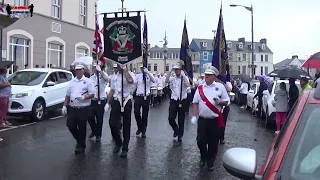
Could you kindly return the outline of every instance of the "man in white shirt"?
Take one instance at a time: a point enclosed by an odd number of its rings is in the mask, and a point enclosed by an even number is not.
[[[83,65],[75,65],[76,76],[70,82],[68,86],[64,103],[62,110],[62,115],[68,115],[67,120],[67,126],[72,135],[76,139],[77,143],[75,150],[76,154],[85,152],[86,145],[85,141],[86,137],[86,132],[87,128],[86,128],[88,117],[88,108],[91,103],[90,99],[94,97],[95,90],[92,81],[88,78],[84,76],[85,68]]]
[[[108,110],[109,104],[111,104],[111,108],[109,124],[110,126],[111,132],[116,144],[116,146],[113,151],[114,153],[118,153],[122,147],[121,157],[127,157],[129,141],[130,141],[131,123],[132,103],[131,98],[132,98],[131,94],[132,86],[134,82],[134,74],[128,71],[125,65],[118,65],[118,71],[112,78],[110,94],[112,96],[106,105],[104,110]],[[121,122],[121,116],[123,120],[122,125],[123,141],[120,134]],[[122,77],[122,72],[123,74],[123,80]]]
[[[215,158],[217,154],[218,150],[220,132],[220,128],[224,127],[223,116],[221,112],[222,107],[227,105],[229,101],[229,97],[227,92],[223,84],[216,82],[216,77],[218,74],[218,70],[212,66],[209,66],[205,71],[205,80],[206,84],[199,86],[195,93],[193,100],[193,116],[191,120],[193,124],[197,124],[197,143],[200,150],[201,157],[200,164],[201,167],[204,167],[207,162],[208,169],[212,171]]]
[[[178,141],[181,142],[182,140],[183,135],[184,131],[184,126],[185,114],[187,106],[188,101],[187,98],[187,88],[191,86],[190,85],[188,77],[186,76],[184,71],[182,71],[182,68],[180,64],[174,66],[172,70],[167,76],[165,82],[170,84],[172,90],[170,103],[169,110],[169,118],[168,116],[169,123],[172,128],[174,132],[173,137],[177,137],[178,135]],[[175,77],[171,77],[171,72],[174,71],[176,76]],[[178,113],[178,126],[175,120],[177,115]]]
[[[88,121],[90,125],[92,132],[89,136],[89,138],[93,138],[95,135],[96,139],[96,142],[101,142],[102,133],[102,129],[104,116],[104,108],[106,103],[107,97],[107,95],[105,91],[108,81],[108,76],[101,68],[100,63],[99,65],[95,64],[93,64],[93,73],[94,73],[90,78],[92,81],[94,85],[95,89],[95,95],[93,99],[91,100],[91,104],[89,108],[89,116]],[[98,88],[97,73],[99,74],[99,92],[98,92]],[[99,98],[97,93],[100,93],[100,94]]]
[[[248,82],[242,82],[239,90],[240,91],[241,107],[243,110],[246,106],[247,102],[247,95],[249,90],[249,86],[250,87]]]
[[[136,131],[136,135],[140,135],[142,132],[142,138],[146,138],[146,132],[148,121],[148,117],[150,98],[150,93],[151,83],[152,83],[156,82],[153,76],[148,70],[149,69],[142,67],[144,66],[140,66],[141,70],[141,72],[142,73],[136,74],[135,78],[136,90],[136,95],[134,99],[135,100],[134,105],[134,113],[137,124],[138,130]],[[141,107],[142,109],[142,117],[141,114]]]

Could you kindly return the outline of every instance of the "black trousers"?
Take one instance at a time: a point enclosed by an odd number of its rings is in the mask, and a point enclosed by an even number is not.
[[[215,158],[218,152],[219,138],[218,128],[217,121],[218,123],[218,118],[211,119],[205,118],[204,118],[200,116],[198,119],[197,136],[197,144],[200,150],[201,158],[203,160],[215,160]]]
[[[68,115],[66,124],[74,138],[77,142],[77,145],[84,147],[86,146],[85,142],[86,138],[86,128],[88,116],[88,107],[78,108],[72,107],[68,107]]]
[[[121,106],[119,101],[115,100],[111,100],[111,104],[112,108],[110,114],[110,118],[109,123],[111,131],[111,133],[115,141],[116,145],[120,147],[122,146],[122,150],[128,151],[128,147],[130,139],[131,127],[131,120],[132,106],[132,102],[130,98],[124,108],[124,112],[121,112]],[[123,137],[123,141],[120,134],[121,122],[121,116],[123,117],[122,127]]]
[[[134,113],[137,124],[138,130],[143,133],[145,133],[147,128],[148,120],[149,104],[150,100],[150,96],[147,96],[146,100],[144,100],[144,96],[136,96],[134,99]],[[142,109],[142,117],[141,114],[141,107]]]
[[[183,137],[184,131],[184,127],[185,115],[188,102],[188,100],[187,99],[183,99],[181,102],[181,107],[179,107],[180,101],[176,101],[172,99],[170,100],[169,111],[169,118],[168,118],[170,126],[171,126],[174,132],[178,134],[178,137]],[[178,125],[175,120],[177,116],[178,114]]]
[[[89,110],[88,121],[92,130],[92,133],[97,137],[101,138],[102,134],[103,121],[104,117],[104,107],[106,103],[106,100],[101,100],[100,102],[102,103],[98,104],[98,101],[94,100],[91,100],[91,105],[89,106]]]
[[[247,103],[247,94],[240,94],[241,103],[240,106],[245,106]]]
[[[257,113],[259,116],[262,110],[262,96],[261,99],[259,96],[258,99],[258,103],[257,107],[258,111]]]
[[[220,140],[224,140],[225,138],[225,130],[228,116],[230,109],[230,107],[229,106],[225,106],[222,114],[223,116],[223,118],[225,126],[222,128],[221,129]]]

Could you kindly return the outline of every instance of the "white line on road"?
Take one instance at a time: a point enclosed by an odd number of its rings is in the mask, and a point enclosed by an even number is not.
[[[0,142],[3,141],[2,137],[1,139],[0,137]]]
[[[64,116],[61,115],[62,116],[53,117],[48,119],[52,120],[64,117]]]
[[[31,125],[36,124],[36,122],[32,122],[32,123],[25,124],[17,126],[12,126],[9,128],[4,129],[0,130],[0,132],[1,132],[14,129],[27,126]]]

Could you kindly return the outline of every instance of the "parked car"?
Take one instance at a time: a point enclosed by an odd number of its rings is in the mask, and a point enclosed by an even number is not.
[[[274,99],[275,94],[280,88],[280,83],[283,82],[286,84],[287,91],[289,91],[289,81],[287,80],[276,80],[269,85],[268,89],[263,92],[261,117],[264,117],[265,119],[265,126],[268,127],[272,124],[274,125],[275,119],[275,108],[272,104],[272,102]],[[294,83],[298,86],[299,92],[301,92],[301,88],[299,80]]]
[[[111,89],[109,83],[107,83],[105,90],[106,94],[108,95]]]
[[[320,88],[315,89],[308,89],[303,91],[296,103],[294,104],[293,109],[288,116],[286,121],[282,129],[279,134],[275,136],[262,167],[257,172],[257,155],[255,149],[241,148],[231,148],[224,153],[222,159],[224,168],[231,174],[236,177],[243,179],[286,180],[316,180],[320,179],[320,163],[319,159],[320,149],[320,138],[316,138],[320,136],[320,123],[319,119],[320,115]]]
[[[250,89],[247,95],[247,107],[249,107],[250,108],[252,113],[254,113],[256,111],[258,103],[258,99],[253,97],[257,94],[260,84],[260,82],[258,81],[254,81],[256,82],[252,82],[251,85]]]
[[[62,107],[69,82],[73,77],[72,72],[60,69],[34,68],[21,70],[16,72],[7,79],[11,83],[12,91],[12,96],[9,100],[9,107],[8,111],[9,115],[24,115],[26,114],[31,115],[34,120],[39,121],[43,119],[46,110],[50,110]]]

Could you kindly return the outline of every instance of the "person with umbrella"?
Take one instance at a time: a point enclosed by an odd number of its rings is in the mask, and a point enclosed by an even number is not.
[[[295,83],[296,79],[294,78],[289,78],[289,86],[290,84],[289,91],[289,103],[288,101],[289,107],[289,111],[288,111],[289,113],[291,109],[295,103],[299,96],[299,90],[296,84]]]
[[[307,89],[311,89],[312,87],[309,82],[308,78],[306,77],[301,77],[300,80],[300,85],[302,89],[303,90]]]
[[[261,113],[262,103],[263,91],[267,89],[268,87],[266,83],[265,84],[265,79],[262,77],[257,78],[259,79],[260,83],[259,88],[257,93],[254,97],[254,98],[258,97],[258,104],[257,106],[258,110],[258,114]]]

